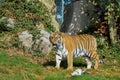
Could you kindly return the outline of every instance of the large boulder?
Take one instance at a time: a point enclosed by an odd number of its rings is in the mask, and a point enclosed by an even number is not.
[[[91,25],[90,20],[90,15],[87,13],[91,12],[95,12],[93,11],[95,10],[92,4],[86,0],[81,0],[79,1],[75,1],[75,2],[71,4],[66,6],[65,9],[64,14],[65,12],[64,17],[64,21],[60,29],[60,31],[72,34],[74,34],[78,32],[82,32],[83,30],[88,29],[89,26]]]
[[[34,42],[33,46],[33,50],[36,50],[41,51],[41,54],[42,52],[45,56],[45,54],[49,54],[51,52],[52,46],[50,41],[49,40],[50,32],[49,34],[46,30],[42,29],[41,28],[40,34],[41,36],[37,38]],[[38,50],[38,49],[39,49],[40,50]]]

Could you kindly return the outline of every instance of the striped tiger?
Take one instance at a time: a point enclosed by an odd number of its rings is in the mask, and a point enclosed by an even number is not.
[[[98,56],[96,51],[97,49],[97,43],[95,38],[91,35],[86,34],[76,35],[70,35],[60,32],[62,33],[58,32],[55,32],[50,35],[50,40],[53,45],[56,49],[56,68],[60,69],[58,68],[60,68],[60,64],[62,59],[62,56],[67,57],[67,63],[68,65],[67,70],[73,70],[73,57],[78,57],[82,56],[84,57],[86,62],[87,62],[87,69],[90,69],[92,65],[91,58],[93,58],[95,62],[94,68],[96,69],[98,68],[99,56]]]

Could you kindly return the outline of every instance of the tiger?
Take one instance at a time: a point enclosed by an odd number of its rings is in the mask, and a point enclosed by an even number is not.
[[[62,62],[62,57],[67,57],[67,70],[73,70],[73,58],[76,57],[80,57],[80,56],[84,58],[87,64],[87,69],[90,69],[92,65],[91,57],[92,58],[93,58],[95,62],[94,63],[94,69],[97,69],[98,68],[99,58],[98,54],[97,53],[97,45],[96,38],[93,36],[88,34],[72,35],[67,34],[62,32],[55,32],[51,33],[51,34],[49,38],[50,38],[50,41],[55,48],[56,50],[56,54],[55,52],[56,58],[56,66],[54,66],[58,69],[60,68],[61,60]]]

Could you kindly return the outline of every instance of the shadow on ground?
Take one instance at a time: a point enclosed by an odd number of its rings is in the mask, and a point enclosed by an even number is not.
[[[45,62],[42,64],[44,67],[50,66],[55,67],[56,61],[54,60],[55,61],[51,60],[49,60]],[[84,63],[79,63],[81,62],[77,63],[74,62],[73,65],[75,67],[84,67],[88,66]],[[64,69],[68,68],[67,67],[67,60],[62,60],[60,67]]]

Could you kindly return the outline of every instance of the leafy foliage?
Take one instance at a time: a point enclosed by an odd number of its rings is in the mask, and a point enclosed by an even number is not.
[[[105,34],[108,38],[109,36],[108,41],[109,39],[110,43],[115,44],[116,42],[120,40],[120,39],[118,40],[119,36],[117,33],[118,33],[118,28],[120,27],[119,25],[120,23],[119,22],[120,14],[119,16],[120,11],[120,7],[119,3],[120,3],[118,0],[91,0],[98,10],[97,13],[99,17],[98,17],[94,20],[96,20],[96,25],[99,29],[102,34],[104,35]]]
[[[98,15],[103,15],[105,21],[106,20],[107,20],[111,17],[115,17],[115,20],[117,20],[119,16],[120,8],[119,2],[120,4],[120,2],[116,0],[104,0],[106,1],[102,0],[91,0],[96,7],[100,9],[99,10],[100,14]],[[110,16],[111,12],[115,15],[114,16]],[[103,12],[103,13],[102,14],[102,12]],[[100,19],[100,18],[99,17],[99,19]]]
[[[1,5],[0,8],[0,18],[4,16],[7,17],[15,19],[15,24],[16,28],[25,28],[29,29],[33,28],[40,22],[42,22],[47,29],[52,30],[53,28],[53,26],[51,24],[51,20],[50,15],[47,9],[44,5],[45,4],[43,4],[37,0],[35,0],[27,2],[27,0],[11,0],[13,1],[9,0],[6,0],[6,1],[2,3],[1,1],[0,4]]]
[[[115,56],[118,55],[119,55],[120,45],[120,37],[119,33],[120,23],[120,19],[119,21],[120,15],[119,16],[120,10],[120,1],[118,0],[89,0],[92,2],[96,9],[94,13],[90,13],[93,14],[95,14],[96,15],[97,13],[97,17],[94,17],[94,15],[91,15],[91,21],[96,22],[93,25],[92,29],[94,32],[95,33],[91,33],[96,36],[98,44],[98,52],[101,58],[102,57],[107,58],[108,60],[113,57],[113,58],[117,58],[120,57],[120,56]]]

